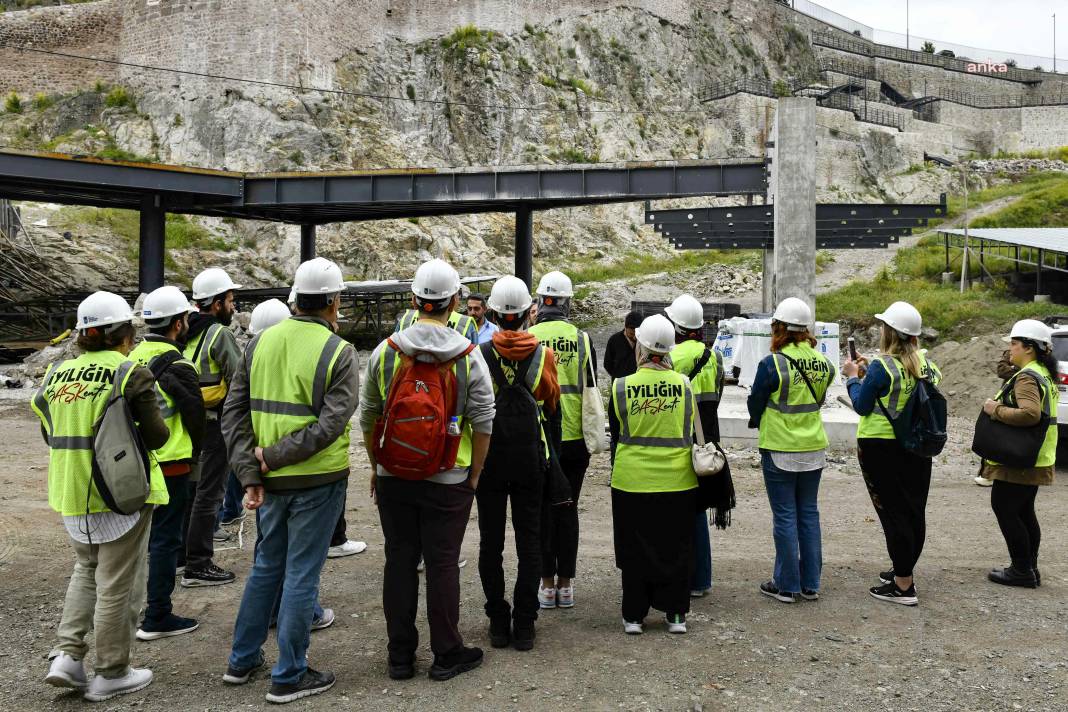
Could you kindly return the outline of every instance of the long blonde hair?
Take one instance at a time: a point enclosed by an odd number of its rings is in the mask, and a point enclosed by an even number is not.
[[[921,378],[923,370],[917,345],[914,340],[916,338],[901,333],[884,323],[882,326],[880,351],[885,354],[897,357],[903,364],[906,370],[915,378]]]

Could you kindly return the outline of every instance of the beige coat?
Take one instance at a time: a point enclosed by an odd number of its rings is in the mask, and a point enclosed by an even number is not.
[[[1019,427],[1034,426],[1042,417],[1041,391],[1033,378],[1017,378],[1013,385],[1013,393],[1018,407],[1014,408],[1003,404],[998,405],[992,416],[993,420]],[[1054,479],[1054,466],[1021,468],[999,465],[991,465],[983,463],[981,475],[989,480],[999,480],[1022,485],[1051,485]]]

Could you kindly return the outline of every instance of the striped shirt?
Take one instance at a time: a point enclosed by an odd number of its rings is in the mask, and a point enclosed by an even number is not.
[[[62,517],[68,534],[77,542],[84,544],[101,544],[113,542],[122,537],[138,523],[141,514],[140,510],[129,515],[125,515],[109,511]]]

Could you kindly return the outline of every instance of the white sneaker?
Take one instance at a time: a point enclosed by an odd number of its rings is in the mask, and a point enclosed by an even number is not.
[[[110,679],[97,675],[93,678],[84,696],[85,700],[95,702],[108,700],[120,695],[132,693],[143,689],[152,683],[153,677],[151,670],[144,668],[135,668],[129,667],[123,677]]]
[[[641,635],[643,632],[643,624],[639,622],[630,622],[625,620],[623,621],[624,627],[624,632],[628,635]]]
[[[666,615],[665,618],[668,628],[668,632],[674,634],[683,634],[687,633],[687,628],[685,618],[685,616],[680,614],[676,614],[672,615]]]
[[[539,584],[538,597],[540,608],[545,609],[552,609],[557,607],[557,593],[555,587],[545,588]]]
[[[417,573],[425,573],[425,562],[421,556],[419,562],[417,565]],[[458,568],[462,569],[468,564],[467,559],[461,557],[458,561]]]
[[[334,610],[330,608],[324,608],[322,617],[317,620],[313,620],[311,627],[311,631],[321,630],[329,627],[334,624],[336,618]]]
[[[361,553],[367,549],[367,545],[364,541],[346,540],[343,544],[329,547],[327,558],[338,558],[357,554]]]
[[[84,689],[88,684],[83,660],[76,660],[68,654],[60,652],[52,661],[45,682],[53,686],[77,689]]]
[[[985,478],[981,476],[976,476],[973,481],[976,485],[984,487],[992,487],[993,481],[989,479]]]
[[[560,608],[570,608],[574,606],[574,589],[573,585],[568,587],[561,587],[557,589],[557,606]]]
[[[707,593],[712,589],[707,588],[705,589],[694,589],[690,591],[690,598],[701,598],[707,595]]]

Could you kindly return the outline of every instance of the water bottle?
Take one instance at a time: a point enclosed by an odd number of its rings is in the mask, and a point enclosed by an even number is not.
[[[453,415],[450,419],[449,423],[447,427],[447,434],[451,436],[459,436],[461,433],[459,424],[459,420],[458,416]]]

